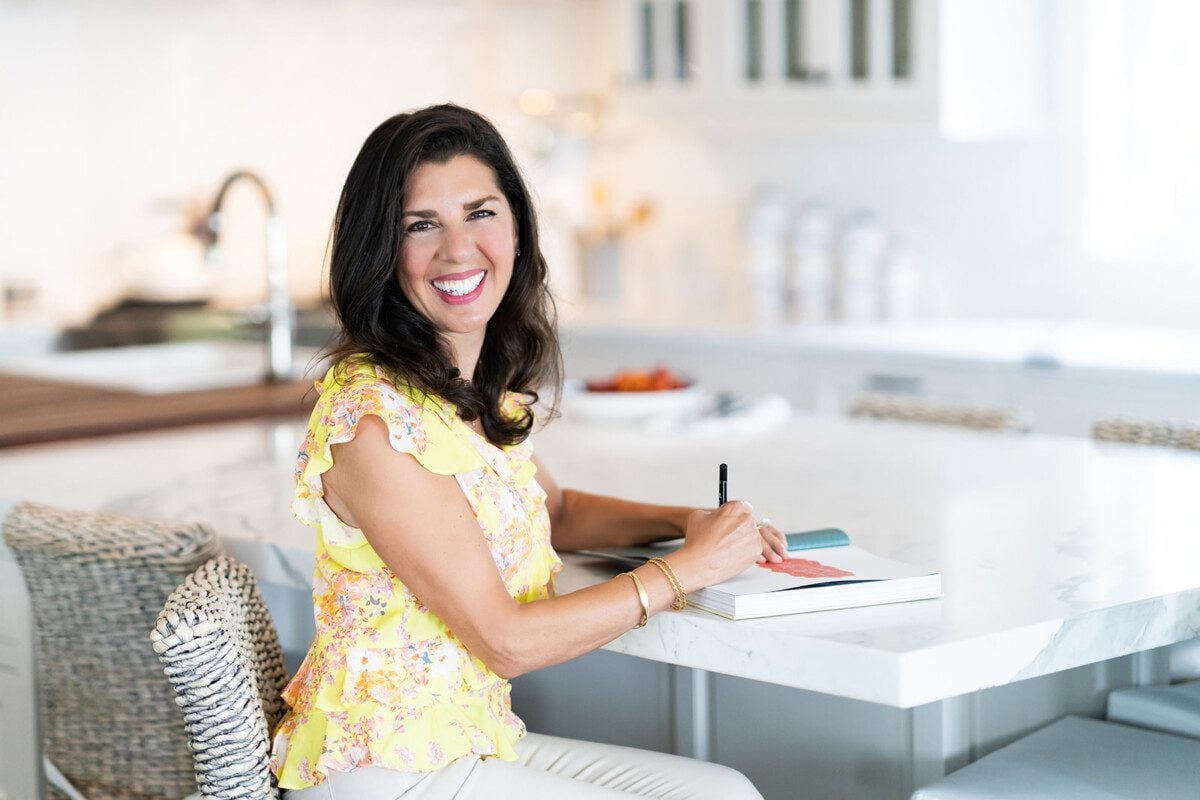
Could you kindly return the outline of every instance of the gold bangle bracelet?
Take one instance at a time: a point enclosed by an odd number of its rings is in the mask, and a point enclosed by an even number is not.
[[[660,569],[668,580],[675,594],[675,598],[671,605],[672,610],[682,610],[687,607],[688,603],[686,594],[683,590],[682,586],[669,562],[660,557],[654,557],[647,562],[653,564]]]
[[[650,604],[648,595],[640,579],[634,572],[631,571],[623,574],[628,575],[632,580],[635,586],[642,609],[642,616],[640,622],[633,627],[637,628],[644,627],[648,622],[650,611]]]

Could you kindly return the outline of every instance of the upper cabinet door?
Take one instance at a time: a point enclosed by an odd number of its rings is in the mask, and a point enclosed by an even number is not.
[[[853,131],[934,131],[953,139],[985,139],[1027,135],[1041,129],[1045,119],[1046,47],[1051,15],[1035,0],[618,0],[614,3],[617,75],[617,108],[631,115],[680,114],[705,130],[736,135],[755,130],[787,133]]]

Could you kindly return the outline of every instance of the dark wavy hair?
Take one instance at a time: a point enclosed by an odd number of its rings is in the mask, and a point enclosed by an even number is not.
[[[397,115],[383,122],[366,139],[347,176],[334,221],[330,262],[330,296],[342,329],[332,351],[338,361],[365,353],[398,382],[453,403],[464,421],[480,419],[487,438],[495,444],[515,444],[526,439],[534,423],[530,406],[538,401],[538,388],[552,388],[555,397],[549,413],[554,415],[562,383],[562,362],[556,327],[556,312],[548,286],[548,268],[539,246],[537,222],[529,193],[507,145],[493,124],[475,111],[447,103]],[[487,327],[484,343],[473,376],[463,376],[452,362],[450,348],[402,291],[396,274],[402,238],[401,216],[409,183],[418,167],[428,163],[444,164],[459,155],[469,155],[489,166],[515,217],[519,247],[509,286]],[[500,407],[509,390],[526,395],[525,413],[511,418]]]

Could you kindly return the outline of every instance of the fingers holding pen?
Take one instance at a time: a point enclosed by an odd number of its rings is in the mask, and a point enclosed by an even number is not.
[[[757,530],[752,506],[748,501],[731,500],[714,509],[698,509],[692,513],[694,520],[724,537],[738,536],[747,537],[753,534],[757,539]],[[691,519],[689,525],[693,524]]]
[[[745,550],[747,556],[752,555],[756,561],[762,554],[762,539],[754,517],[752,505],[748,501],[733,500],[718,508],[717,514],[727,513],[731,527],[730,537],[736,541],[739,551]],[[754,562],[747,561],[747,565]]]
[[[755,522],[753,515],[753,506],[747,501],[735,500],[722,503],[714,513],[727,515],[740,524],[750,523],[754,527],[757,550],[755,563],[780,563],[788,557],[788,547],[786,535],[775,526],[770,519],[765,517]]]
[[[747,522],[752,525],[754,524],[753,507],[750,502],[742,500],[731,500],[716,508],[713,513],[719,516],[723,515],[740,522]]]
[[[762,521],[754,524],[754,543],[756,544],[755,563],[763,563],[767,561],[777,563],[786,558],[787,550],[786,538],[765,517]],[[727,502],[728,474],[728,465],[722,462],[719,466],[718,485],[718,513],[727,509],[732,513],[741,515],[750,514],[749,522],[753,523],[753,507],[746,501]]]
[[[696,588],[732,577],[754,563],[761,554],[761,538],[756,528],[751,505],[743,501],[730,501],[714,510],[695,510],[689,519],[683,548],[677,553],[688,561],[695,561],[700,582]]]

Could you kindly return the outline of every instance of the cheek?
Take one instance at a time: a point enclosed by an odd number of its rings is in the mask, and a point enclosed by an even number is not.
[[[515,237],[511,231],[502,226],[497,225],[486,233],[478,242],[479,246],[494,259],[508,261],[513,259],[515,248]]]
[[[413,287],[420,285],[424,279],[424,270],[423,265],[429,260],[423,256],[420,247],[406,244],[402,249],[398,259],[395,272],[401,287],[407,295],[411,297]]]

